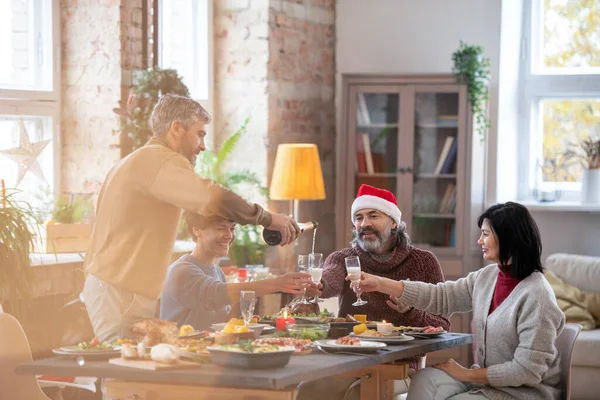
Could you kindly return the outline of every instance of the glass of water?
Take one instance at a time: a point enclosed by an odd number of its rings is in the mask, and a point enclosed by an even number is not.
[[[361,299],[360,279],[361,273],[360,261],[358,256],[351,256],[345,258],[346,270],[351,282],[350,286],[355,293],[357,297],[357,301],[351,305],[355,306],[359,306],[367,304],[368,302]]]
[[[323,267],[323,253],[310,253],[309,256],[309,266],[311,277],[313,282],[318,285],[321,280],[323,270],[322,265]],[[323,302],[323,300],[319,299],[318,295],[316,295],[311,303]]]
[[[250,324],[253,314],[254,316],[254,312],[256,301],[256,296],[255,291],[240,291],[240,309],[246,328]]]

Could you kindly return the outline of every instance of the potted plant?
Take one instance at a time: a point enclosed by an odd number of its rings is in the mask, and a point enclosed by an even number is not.
[[[453,66],[453,72],[455,75],[458,83],[467,84],[469,102],[472,110],[481,140],[483,141],[490,124],[487,114],[486,104],[488,100],[488,84],[490,77],[490,59],[483,56],[483,49],[479,46],[469,45],[461,41],[459,49],[452,54]]]
[[[199,154],[196,166],[196,172],[203,177],[211,179],[217,183],[235,192],[244,191],[246,196],[249,190],[254,190],[267,198],[268,191],[256,174],[250,171],[237,169],[231,170],[226,166],[239,141],[246,132],[249,119],[247,118],[237,131],[228,137],[216,153],[208,149]],[[239,266],[263,264],[265,251],[267,246],[262,239],[262,227],[258,226],[247,225],[238,227],[238,232],[230,250],[230,258],[235,265]]]
[[[119,108],[114,108],[113,111],[121,117],[121,152],[123,157],[134,150],[143,146],[152,136],[152,132],[149,123],[151,114],[158,100],[162,95],[170,93],[185,96],[189,96],[189,91],[176,71],[172,69],[163,69],[155,67],[142,71],[137,78],[137,84],[132,87],[126,104],[121,103]]]
[[[566,165],[574,163],[583,166],[582,174],[581,203],[600,203],[600,138],[594,138],[588,135],[588,137],[575,143],[570,143],[567,150],[564,155]]]
[[[46,224],[46,252],[59,253],[70,252],[81,252],[86,250],[93,227],[89,221],[89,217],[92,212],[93,208],[89,200],[80,196],[75,196],[71,199],[64,195],[60,195],[57,200],[51,212],[51,218]]]
[[[33,248],[36,233],[34,229],[35,213],[27,202],[17,200],[18,191],[13,189],[3,189],[0,193],[0,304],[10,303],[6,310],[17,315],[21,309],[31,298],[31,289],[30,254]]]

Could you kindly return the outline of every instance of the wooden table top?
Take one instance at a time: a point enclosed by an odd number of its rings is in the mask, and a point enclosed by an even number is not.
[[[324,354],[315,350],[314,354],[293,356],[286,367],[277,369],[254,369],[250,370],[222,367],[211,364],[204,364],[195,369],[178,370],[151,371],[112,365],[106,360],[87,360],[80,366],[74,358],[64,357],[53,357],[20,364],[15,371],[20,374],[63,376],[85,376],[143,382],[230,387],[243,387],[263,389],[281,389],[298,384],[303,381],[308,381],[407,358],[422,354],[473,343],[472,334],[448,333],[433,339],[416,339],[400,345],[388,345],[385,351],[380,350],[375,354],[352,355],[348,354]]]

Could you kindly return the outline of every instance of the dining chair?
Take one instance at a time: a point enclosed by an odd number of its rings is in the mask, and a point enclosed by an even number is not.
[[[571,366],[572,355],[575,341],[582,328],[580,324],[566,323],[560,335],[556,339],[555,344],[560,353],[561,358],[560,361],[560,367],[561,371],[560,374],[561,400],[570,400]]]
[[[22,363],[33,361],[29,343],[21,325],[13,316],[5,313],[0,313],[0,399],[13,400],[52,400],[46,396],[39,386],[35,376],[31,375],[20,375],[15,372],[16,366]]]

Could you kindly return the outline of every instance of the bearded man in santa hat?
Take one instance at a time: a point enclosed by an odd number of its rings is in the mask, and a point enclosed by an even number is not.
[[[421,281],[431,283],[443,282],[444,278],[440,263],[433,253],[412,246],[394,194],[386,190],[362,184],[352,205],[351,214],[353,237],[351,247],[340,250],[331,254],[324,263],[322,278],[322,298],[339,297],[339,316],[344,317],[348,314],[365,314],[368,320],[392,322],[394,326],[441,326],[446,330],[450,330],[450,323],[446,318],[407,306],[398,302],[396,298],[378,292],[362,293],[360,297],[368,303],[357,307],[352,305],[358,298],[347,279],[345,257],[355,256],[359,258],[362,271],[375,275],[397,280]],[[360,391],[357,385],[360,381],[350,377],[327,377],[329,378],[302,383],[299,387],[298,400],[313,400],[322,399],[325,392],[328,399],[358,399]],[[424,367],[424,357],[418,355],[408,360],[413,371]],[[394,385],[394,392],[403,392],[407,389],[400,385]]]
[[[362,271],[372,274],[396,280],[421,281],[431,283],[444,282],[444,277],[440,263],[432,252],[412,246],[406,230],[406,225],[401,219],[401,212],[397,205],[396,197],[389,191],[362,184],[352,205],[351,213],[353,237],[350,247],[333,253],[326,259],[322,277],[323,290],[321,298],[339,297],[339,316],[344,317],[348,314],[367,314],[367,320],[392,322],[394,326],[441,326],[448,331],[450,327],[449,321],[445,318],[398,303],[397,299],[380,293],[363,293],[360,297],[368,303],[359,307],[351,304],[356,301],[356,295],[346,279],[345,257],[358,256]]]

